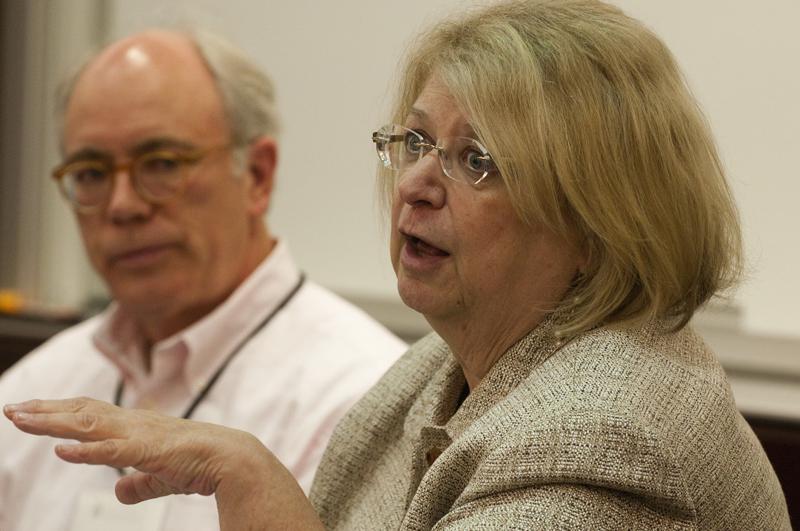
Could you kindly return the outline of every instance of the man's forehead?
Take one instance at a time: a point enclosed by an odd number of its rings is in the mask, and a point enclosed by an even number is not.
[[[155,31],[130,37],[109,46],[89,63],[77,80],[66,108],[63,135],[63,148],[66,154],[87,146],[105,146],[118,153],[125,152],[148,137],[165,135],[197,141],[204,136],[216,137],[217,130],[221,139],[227,139],[229,132],[222,99],[213,76],[189,37],[163,31]]]
[[[167,136],[159,136],[146,138],[126,147],[124,155],[133,157],[152,152],[166,150],[183,152],[197,150],[200,146],[194,142],[185,139]],[[65,162],[80,160],[95,159],[113,159],[117,154],[111,152],[102,146],[89,145],[85,145],[65,154]]]
[[[216,81],[193,39],[187,34],[174,31],[156,29],[144,31],[116,41],[106,47],[88,61],[76,78],[72,94],[87,86],[101,85],[116,86],[126,83],[134,83],[136,88],[144,90],[158,83],[165,84],[186,84],[201,88],[205,86],[212,90],[216,91]]]
[[[119,40],[109,45],[91,59],[84,70],[83,74],[89,74],[98,71],[107,71],[122,67],[135,70],[156,67],[163,64],[180,63],[184,65],[183,69],[189,69],[193,67],[204,67],[203,63],[196,48],[187,36],[176,32],[161,30],[148,30]]]

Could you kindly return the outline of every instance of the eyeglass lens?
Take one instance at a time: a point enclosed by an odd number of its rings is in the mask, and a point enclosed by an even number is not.
[[[451,179],[476,185],[495,169],[491,157],[486,149],[475,139],[464,137],[452,137],[440,138],[436,144],[418,132],[399,125],[395,124],[384,127],[373,136],[379,157],[385,166],[402,172],[412,167],[432,150],[436,150],[443,172]]]
[[[178,192],[185,173],[187,158],[171,151],[161,151],[140,155],[129,164],[117,167],[109,161],[94,160],[88,161],[77,161],[67,166],[60,181],[65,194],[76,206],[85,208],[99,206],[108,200],[112,192],[115,172],[119,169],[127,169],[137,191],[144,199],[154,201],[163,200]]]

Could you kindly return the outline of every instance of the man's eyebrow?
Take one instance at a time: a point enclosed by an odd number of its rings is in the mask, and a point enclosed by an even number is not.
[[[185,141],[169,137],[157,137],[144,140],[128,150],[128,154],[134,157],[144,153],[166,149],[174,149],[188,151],[198,149],[195,144]],[[80,149],[70,154],[66,157],[64,162],[68,163],[81,160],[110,160],[114,158],[110,152],[97,148],[88,146]]]
[[[147,139],[137,144],[128,151],[131,156],[135,156],[148,152],[166,149],[189,150],[195,150],[198,146],[192,143],[174,138],[170,137],[158,137]]]
[[[92,147],[84,147],[70,154],[65,158],[64,162],[69,163],[81,160],[108,160],[112,158],[108,152]]]

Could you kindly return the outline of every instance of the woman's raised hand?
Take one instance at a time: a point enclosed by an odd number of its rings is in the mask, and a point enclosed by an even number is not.
[[[256,437],[245,432],[212,424],[174,418],[150,411],[125,409],[87,397],[61,400],[33,400],[4,407],[4,413],[19,429],[30,434],[72,439],[79,442],[56,445],[55,452],[62,459],[69,462],[134,468],[137,472],[123,477],[116,484],[116,496],[123,503],[130,504],[165,495],[182,493],[215,494],[222,530],[279,529],[324,529],[313,508],[290,473]]]
[[[4,413],[21,430],[31,434],[78,440],[76,444],[58,444],[55,449],[57,455],[68,462],[107,465],[119,468],[132,467],[138,472],[120,479],[116,487],[116,495],[121,502],[129,504],[169,494],[182,493],[214,494],[223,477],[224,471],[247,453],[262,453],[267,451],[256,438],[244,432],[215,425],[179,419],[144,410],[129,410],[87,398],[76,398],[64,400],[34,400],[4,407]]]

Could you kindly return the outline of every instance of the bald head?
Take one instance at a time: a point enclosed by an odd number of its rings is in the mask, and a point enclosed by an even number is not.
[[[153,29],[129,36],[113,43],[104,49],[90,60],[83,68],[81,74],[89,74],[97,71],[105,72],[110,75],[121,66],[132,68],[144,68],[156,64],[165,64],[175,60],[184,61],[187,67],[205,67],[204,61],[200,56],[194,43],[186,34],[169,30]]]
[[[221,98],[223,108],[233,144],[244,146],[254,139],[263,136],[278,137],[279,121],[275,104],[273,84],[261,68],[230,43],[212,34],[201,31],[175,31],[160,29],[152,29],[124,38],[109,45],[78,68],[60,84],[57,95],[56,116],[59,126],[59,135],[63,136],[65,114],[74,91],[90,70],[109,76],[119,76],[124,73],[118,69],[123,66],[126,74],[135,77],[136,72],[143,73],[145,67],[162,66],[168,70],[173,67],[182,71],[185,64],[190,71],[205,70]],[[146,82],[140,77],[136,82],[137,86]]]
[[[109,46],[86,65],[76,80],[68,102],[64,119],[63,144],[66,153],[85,146],[121,145],[125,143],[120,134],[132,138],[156,138],[167,135],[174,136],[176,131],[190,138],[207,138],[216,143],[229,143],[231,135],[222,97],[212,74],[192,42],[184,35],[163,31],[148,31],[125,39]]]
[[[204,96],[217,101],[221,110],[223,104],[214,77],[193,41],[185,34],[163,30],[149,30],[126,38],[116,42],[106,48],[86,64],[77,78],[73,90],[73,95],[88,86],[98,84],[109,86],[123,86],[128,83],[136,87],[137,91],[143,94],[157,92],[170,85],[193,87],[195,91],[202,91]]]

